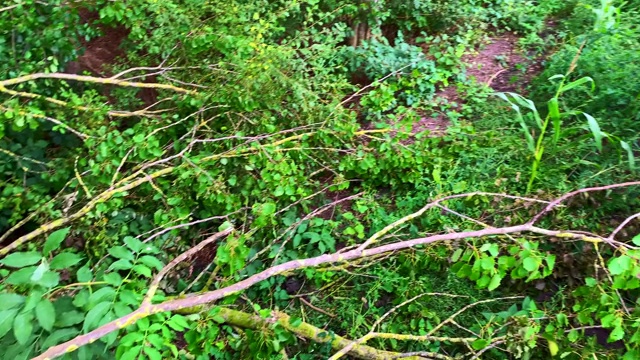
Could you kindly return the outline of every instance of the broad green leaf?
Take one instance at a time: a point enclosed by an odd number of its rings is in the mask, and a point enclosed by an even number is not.
[[[276,208],[276,204],[272,203],[263,203],[262,206],[261,211],[262,215],[270,215],[274,213],[275,213]]]
[[[586,113],[582,113],[587,119],[589,128],[591,132],[594,137],[596,144],[596,148],[600,151],[602,151],[602,141],[604,137],[604,134],[602,133],[598,123],[595,118],[594,118],[590,115]]]
[[[23,285],[31,283],[31,277],[35,271],[37,267],[35,266],[31,266],[29,267],[23,268],[11,273],[6,279],[6,283],[14,285]]]
[[[53,332],[44,340],[42,344],[43,348],[48,348],[52,346],[56,345],[64,341],[70,340],[72,338],[80,334],[78,330],[74,328],[65,328],[63,329],[58,329]]]
[[[78,254],[68,252],[64,252],[57,255],[52,259],[50,264],[50,268],[56,270],[68,269],[72,267],[78,263],[82,260],[82,256]]]
[[[145,244],[141,241],[140,240],[130,236],[126,236],[123,240],[127,247],[137,253],[141,251],[145,246]]]
[[[523,265],[524,269],[530,272],[534,271],[538,269],[540,264],[539,260],[533,257],[528,257],[523,260]]]
[[[0,311],[0,339],[2,339],[11,329],[14,322],[15,317],[19,310],[20,309],[14,308]]]
[[[122,278],[119,273],[115,272],[111,272],[106,274],[103,276],[104,281],[113,286],[117,286],[121,285],[122,281]]]
[[[499,274],[495,274],[491,279],[491,281],[488,286],[487,289],[491,291],[492,291],[499,287],[499,286],[501,282],[502,278]]]
[[[132,360],[137,359],[137,358],[141,351],[143,346],[141,345],[136,345],[125,352],[119,360]]]
[[[112,287],[106,286],[101,288],[94,292],[89,296],[88,301],[89,307],[92,307],[99,303],[107,301],[108,302],[112,302],[116,294],[116,290]]]
[[[153,275],[152,274],[151,270],[147,267],[143,265],[136,265],[131,269],[136,273],[146,277],[149,278]]]
[[[629,270],[632,264],[632,260],[629,256],[625,255],[621,255],[620,257],[611,259],[608,265],[609,270],[612,275],[619,275]]]
[[[108,249],[108,253],[112,256],[118,259],[123,259],[131,261],[133,261],[135,257],[133,251],[123,246],[115,246]]]
[[[611,332],[608,338],[607,342],[609,342],[609,343],[618,341],[624,338],[625,333],[623,328],[620,326],[616,326]]]
[[[56,316],[55,309],[52,303],[47,299],[43,299],[35,306],[35,312],[36,318],[41,326],[47,331],[51,331],[55,322]]]
[[[111,264],[108,269],[109,271],[114,270],[127,270],[132,269],[133,265],[130,261],[123,259],[121,259]]]
[[[60,229],[50,234],[44,244],[43,249],[43,256],[47,256],[54,250],[59,248],[61,243],[66,237],[70,230],[70,227],[66,227],[68,228]]]
[[[226,221],[218,227],[218,231],[222,232],[222,231],[226,230],[231,227],[233,226],[231,222],[227,221]]]
[[[171,317],[170,322],[173,322],[184,328],[190,328],[190,326],[187,320],[184,316],[177,314],[176,314]]]
[[[20,306],[20,305],[24,304],[25,300],[25,297],[21,295],[17,294],[9,293],[0,293],[0,306],[3,310],[12,309]]]
[[[106,301],[97,304],[92,308],[90,309],[85,318],[83,326],[83,330],[86,332],[94,329],[99,322],[104,316],[108,312],[112,305],[110,301]]]
[[[143,349],[144,352],[148,355],[150,360],[161,360],[162,358],[162,356],[160,352],[154,348],[153,347],[145,346]]]
[[[56,321],[55,326],[59,328],[67,327],[81,323],[84,321],[84,312],[74,311],[65,311],[62,316],[57,317]]]
[[[488,341],[484,339],[477,339],[471,344],[474,350],[480,350],[484,349],[488,344],[489,346],[489,341]]]
[[[476,281],[477,286],[480,288],[484,288],[488,286],[491,281],[491,277],[485,274],[481,278]]]
[[[637,235],[632,238],[632,241],[635,245],[640,246],[640,234]]]
[[[156,348],[161,350],[164,346],[164,339],[158,334],[148,334],[146,338],[146,340]]]
[[[154,256],[144,255],[146,256],[142,256],[139,260],[143,264],[151,268],[154,268],[158,270],[161,270],[164,266],[162,262],[155,257]]]
[[[458,248],[453,254],[451,258],[451,261],[455,263],[456,262],[459,260],[461,255],[462,255],[463,251],[461,248]]]
[[[144,333],[136,332],[131,332],[121,338],[119,342],[121,346],[129,347],[135,343],[139,343],[145,340],[145,335]]]
[[[549,351],[551,356],[556,356],[559,351],[559,348],[556,342],[551,340],[547,340],[548,344]]]
[[[49,270],[49,266],[45,260],[43,258],[43,260],[36,268],[30,279],[32,282],[36,283],[40,281],[48,270]]]
[[[21,312],[15,317],[13,325],[13,332],[15,337],[18,342],[23,345],[27,343],[32,334],[33,330],[33,312]]]
[[[93,279],[93,275],[91,269],[86,265],[82,267],[76,272],[76,275],[78,282],[89,282]]]
[[[18,268],[22,268],[28,266],[33,265],[39,262],[42,258],[42,255],[38,252],[33,251],[29,252],[22,252],[14,253],[7,255],[4,259],[0,260],[1,264],[8,267]]]

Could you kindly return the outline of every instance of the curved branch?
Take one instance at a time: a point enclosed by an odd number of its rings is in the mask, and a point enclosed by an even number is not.
[[[585,188],[581,189],[565,194],[549,203],[544,209],[533,217],[528,223],[532,225],[538,221],[545,215],[560,204],[566,200],[576,195],[583,193],[599,191],[607,190],[625,187],[635,186],[640,185],[640,181],[635,181],[633,182],[628,182],[596,187]]]

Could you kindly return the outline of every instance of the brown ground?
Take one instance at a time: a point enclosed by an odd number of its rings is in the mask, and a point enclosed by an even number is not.
[[[111,66],[127,56],[121,48],[121,44],[128,37],[130,30],[123,26],[111,27],[103,26],[99,26],[102,35],[89,41],[82,41],[81,44],[84,49],[84,53],[75,61],[67,64],[65,72],[72,74],[81,74],[84,72],[88,72],[95,76],[104,77],[109,77],[114,75],[110,70]],[[157,93],[154,89],[146,88],[139,91],[138,96],[147,106],[157,102]],[[98,21],[99,17],[98,13],[80,9],[79,14],[83,23],[92,23]],[[141,81],[148,82],[156,82],[155,76],[150,76]],[[107,88],[105,95],[109,96],[109,92]]]
[[[541,71],[541,67],[538,63],[528,64],[524,56],[518,51],[517,46],[518,38],[514,35],[508,33],[491,39],[488,43],[477,52],[465,55],[462,60],[466,65],[466,74],[478,84],[490,87],[497,92],[517,92],[522,93],[526,84],[537,74]],[[413,126],[413,132],[416,133],[428,130],[434,135],[442,134],[450,124],[449,120],[443,115],[434,116],[425,116]],[[437,103],[460,104],[462,101],[455,85],[453,84],[435,93]],[[522,71],[517,65],[522,65]]]

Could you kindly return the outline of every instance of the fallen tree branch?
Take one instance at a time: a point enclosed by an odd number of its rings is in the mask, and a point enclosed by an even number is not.
[[[68,80],[89,83],[95,83],[113,85],[124,87],[162,89],[169,90],[181,93],[194,94],[197,92],[167,84],[136,82],[125,81],[114,78],[103,78],[90,76],[60,73],[35,73],[11,79],[0,81],[0,90],[4,89],[5,87],[39,79],[53,79]]]
[[[452,240],[459,240],[467,238],[480,238],[490,236],[527,232],[562,238],[571,238],[595,243],[606,242],[604,238],[595,238],[582,234],[571,233],[564,231],[542,229],[528,224],[502,228],[494,228],[456,233],[441,234],[383,245],[373,248],[362,250],[358,248],[342,253],[327,254],[305,259],[293,260],[267,269],[229,286],[223,288],[184,298],[170,300],[157,304],[144,304],[138,309],[129,314],[59,345],[50,348],[33,360],[40,360],[51,359],[76,350],[81,346],[91,343],[112,332],[123,329],[135,323],[139,320],[158,313],[181,310],[210,303],[245,290],[254,285],[275,276],[286,273],[306,268],[315,267],[330,263],[345,262],[373,256],[390,252],[409,249],[417,246]],[[410,335],[403,335],[400,340],[420,340]],[[383,333],[373,333],[372,336],[378,338],[390,338]]]

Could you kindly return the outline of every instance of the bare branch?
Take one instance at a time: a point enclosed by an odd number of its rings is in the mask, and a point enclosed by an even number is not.
[[[222,237],[227,235],[233,231],[233,227],[230,227],[225,230],[217,233],[211,236],[190,249],[184,252],[175,258],[162,269],[160,271],[153,280],[150,285],[147,293],[142,302],[141,307],[145,307],[150,305],[153,297],[158,288],[160,282],[169,271],[177,265],[185,260],[189,257],[203,249],[206,246]]]
[[[528,224],[534,225],[538,221],[545,215],[553,209],[566,200],[576,195],[583,193],[599,191],[607,190],[640,185],[640,181],[621,183],[603,186],[586,188],[581,189],[565,194],[559,198],[549,203],[546,208],[533,217]]]
[[[127,87],[160,89],[169,90],[182,93],[192,94],[196,93],[194,91],[185,89],[171,85],[154,83],[133,82],[121,80],[114,78],[103,78],[90,76],[60,73],[35,73],[15,78],[2,81],[0,81],[0,91],[4,89],[5,87],[39,79],[57,79],[74,81],[92,83],[97,83]]]

